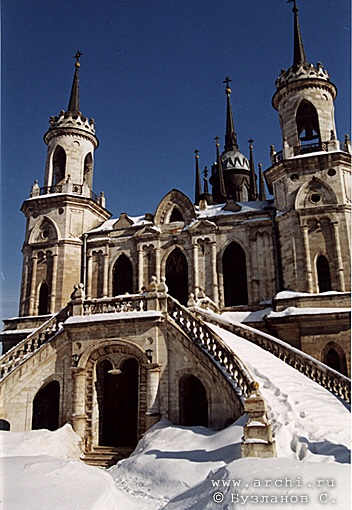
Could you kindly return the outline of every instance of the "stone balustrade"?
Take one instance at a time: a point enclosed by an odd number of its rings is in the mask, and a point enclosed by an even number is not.
[[[257,345],[276,356],[283,361],[347,402],[351,403],[351,383],[350,379],[341,374],[301,351],[278,339],[251,327],[243,324],[234,324],[206,312],[205,310],[197,309],[196,313],[208,322],[215,324]]]
[[[24,361],[37,351],[40,347],[48,342],[57,332],[61,327],[62,323],[69,317],[69,305],[50,318],[41,326],[16,345],[3,355],[0,358],[0,380],[4,378]]]

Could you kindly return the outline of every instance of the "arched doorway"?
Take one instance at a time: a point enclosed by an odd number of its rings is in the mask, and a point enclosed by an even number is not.
[[[320,255],[317,259],[316,266],[317,266],[317,270],[318,282],[319,292],[324,292],[332,290],[331,283],[329,264],[328,260],[327,259],[324,255]]]
[[[113,370],[112,362],[104,360],[97,365],[97,390],[99,413],[99,446],[135,446],[137,441],[138,409],[138,388],[139,368],[137,360],[133,358],[129,358],[122,365],[119,373]]]
[[[186,305],[188,300],[188,267],[186,258],[180,249],[175,248],[167,258],[165,271],[166,281],[170,294],[182,304]]]
[[[205,387],[199,379],[193,375],[188,375],[181,378],[179,382],[179,398],[180,420],[180,425],[191,426],[199,425],[208,426],[208,402]]]
[[[326,365],[342,374],[347,376],[347,371],[346,358],[344,353],[342,349],[338,346],[332,342],[325,347],[325,351],[323,357],[323,361]]]
[[[60,389],[59,381],[52,381],[37,392],[33,402],[32,427],[33,430],[46,429],[53,431],[59,427],[59,411]]]
[[[127,293],[125,292],[132,293],[133,291],[133,270],[131,262],[125,254],[120,255],[115,264],[113,270],[113,295],[115,296]]]
[[[39,292],[39,294],[38,315],[45,315],[49,313],[49,287],[47,283],[46,282],[42,282]]]
[[[222,262],[223,262],[223,269],[224,291],[225,306],[229,306],[244,305],[248,304],[247,274],[246,263],[246,256],[244,251],[240,245],[235,242],[231,242],[224,251]]]

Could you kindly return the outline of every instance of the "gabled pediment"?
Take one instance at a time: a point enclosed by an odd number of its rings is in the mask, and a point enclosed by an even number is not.
[[[188,231],[192,232],[197,232],[199,231],[203,233],[210,233],[215,231],[218,229],[217,225],[213,222],[206,219],[202,219],[197,221],[194,224],[188,228]]]
[[[122,229],[127,228],[133,225],[134,223],[132,219],[128,217],[129,216],[125,213],[121,213],[119,218],[115,223],[114,222],[113,229]]]
[[[188,225],[196,216],[194,205],[186,195],[177,189],[173,189],[163,198],[157,207],[155,214],[154,221],[157,227],[169,224],[174,222],[179,223],[183,222],[184,225]]]
[[[147,225],[137,232],[134,237],[140,238],[141,237],[152,237],[154,238],[160,235],[160,229],[152,225]]]

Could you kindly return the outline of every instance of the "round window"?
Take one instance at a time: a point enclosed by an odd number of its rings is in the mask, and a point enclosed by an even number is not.
[[[336,174],[336,170],[331,168],[332,169],[329,169],[327,173],[328,173],[329,176],[335,176]]]
[[[320,202],[321,200],[321,196],[317,193],[313,193],[310,198],[311,202],[316,203]]]

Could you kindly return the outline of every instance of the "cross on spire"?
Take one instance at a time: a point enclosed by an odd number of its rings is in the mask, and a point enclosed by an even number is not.
[[[223,82],[224,83],[226,83],[226,88],[229,88],[229,83],[232,82],[232,81],[233,80],[228,77],[226,77]]]
[[[84,54],[80,51],[78,49],[74,57],[72,58],[76,58],[76,63],[80,63],[79,62],[80,57]]]

